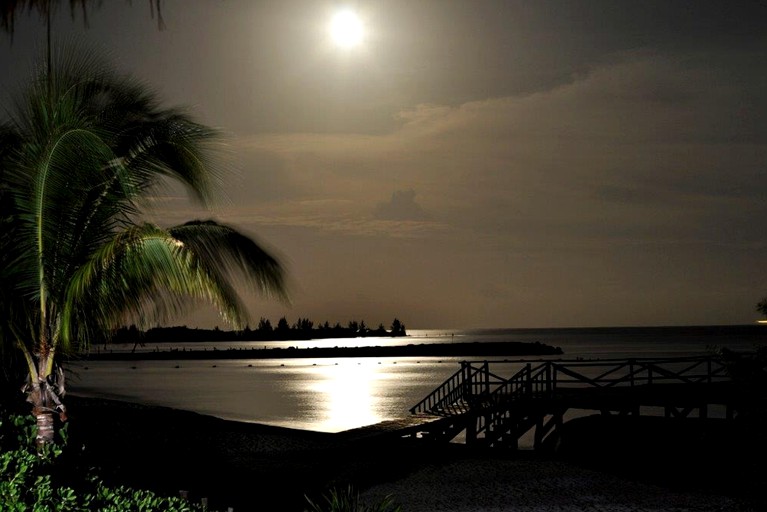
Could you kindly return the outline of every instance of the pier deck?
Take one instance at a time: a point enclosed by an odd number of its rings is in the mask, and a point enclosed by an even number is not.
[[[726,364],[715,356],[686,358],[605,360],[585,361],[502,361],[462,362],[458,371],[411,409],[413,423],[392,422],[388,425],[372,426],[369,431],[395,429],[401,437],[415,437],[447,442],[464,433],[466,443],[517,449],[520,438],[530,432],[534,433],[534,447],[539,448],[547,437],[557,433],[563,422],[564,414],[570,409],[591,410],[604,414],[639,415],[648,408],[661,409],[666,417],[682,418],[696,413],[701,418],[707,418],[712,407],[719,407],[727,418],[734,418],[744,403],[742,388],[729,377]],[[500,377],[498,368],[505,367],[517,370],[511,377]]]

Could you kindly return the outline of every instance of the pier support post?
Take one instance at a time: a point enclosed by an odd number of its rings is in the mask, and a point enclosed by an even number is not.
[[[478,418],[471,416],[466,420],[465,430],[466,432],[466,445],[472,445],[476,444],[477,440],[477,424]]]

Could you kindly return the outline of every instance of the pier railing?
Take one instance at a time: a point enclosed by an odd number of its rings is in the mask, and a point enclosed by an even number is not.
[[[491,391],[506,383],[508,380],[489,371],[489,362],[485,361],[480,363],[462,362],[460,369],[410,410],[412,414],[425,413],[443,416],[461,414],[469,411],[475,398],[489,395]]]
[[[491,407],[503,402],[547,398],[569,389],[643,387],[661,384],[705,384],[729,380],[726,366],[720,359],[712,357],[691,357],[685,358],[605,360],[585,361],[581,360],[561,361],[493,361],[493,366],[523,366],[508,379],[490,371],[490,361],[475,362],[463,361],[458,371],[417,404],[410,409],[412,414],[425,413],[444,416],[464,413],[474,409]]]
[[[467,443],[480,442],[488,446],[518,447],[519,440],[534,428],[534,447],[542,446],[550,433],[558,430],[568,409],[595,409],[603,413],[640,414],[642,405],[663,407],[667,416],[685,417],[697,409],[702,417],[706,416],[708,404],[722,404],[726,406],[727,417],[732,417],[737,406],[724,391],[731,388],[713,385],[730,381],[725,363],[717,357],[689,357],[657,359],[648,358],[592,360],[483,361],[479,362],[463,361],[458,371],[412,408],[411,413],[426,416],[440,416],[443,423],[435,424],[438,431],[430,433],[432,439],[450,440],[463,430]],[[506,379],[496,373],[498,367],[505,367],[512,375]]]

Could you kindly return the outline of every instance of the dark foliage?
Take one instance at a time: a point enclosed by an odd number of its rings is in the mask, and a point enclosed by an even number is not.
[[[363,322],[351,321],[346,328],[337,323],[332,327],[327,321],[315,327],[315,323],[307,318],[300,318],[291,327],[286,318],[281,317],[274,329],[268,319],[261,318],[256,329],[247,327],[242,330],[232,331],[222,330],[217,327],[213,329],[192,328],[185,326],[155,327],[142,332],[134,325],[117,329],[107,342],[134,344],[170,342],[175,343],[223,341],[267,341],[365,337],[369,336],[382,337],[386,336],[399,337],[407,335],[405,325],[395,318],[388,332],[381,323],[377,329],[368,329]]]

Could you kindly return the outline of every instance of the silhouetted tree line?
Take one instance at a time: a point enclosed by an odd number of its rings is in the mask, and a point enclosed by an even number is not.
[[[262,317],[254,330],[247,325],[242,331],[231,331],[221,330],[217,325],[214,329],[191,328],[186,326],[156,327],[143,331],[133,325],[117,329],[113,334],[110,341],[114,343],[130,343],[137,344],[163,342],[232,341],[262,341],[301,340],[331,338],[380,337],[388,336],[393,337],[406,336],[405,325],[395,317],[388,331],[381,323],[374,329],[369,328],[364,321],[350,321],[345,327],[337,322],[332,325],[327,321],[316,325],[309,318],[300,318],[291,325],[285,317],[280,318],[275,328],[269,320]]]

